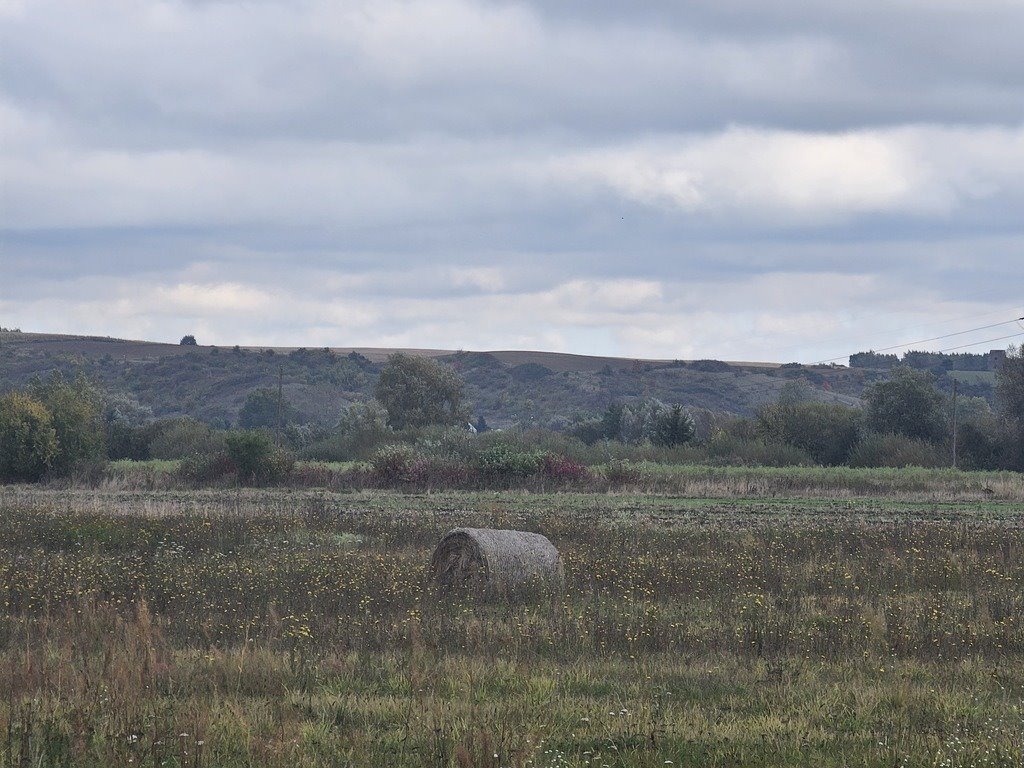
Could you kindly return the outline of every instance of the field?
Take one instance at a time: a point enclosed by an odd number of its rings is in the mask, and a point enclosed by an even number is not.
[[[794,495],[783,473],[729,478],[694,494],[463,492],[409,494],[315,490],[173,490],[0,488],[4,532],[0,544],[0,766],[530,766],[1020,766],[1024,760],[1024,514],[1017,483],[1003,477],[989,496],[944,474],[903,481],[881,473],[855,493]],[[563,551],[565,590],[518,602],[438,598],[425,582],[426,563],[440,535],[459,523],[540,530]]]

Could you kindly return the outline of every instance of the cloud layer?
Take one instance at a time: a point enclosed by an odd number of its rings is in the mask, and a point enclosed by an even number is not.
[[[488,2],[484,0],[298,0],[225,1],[0,0],[0,267],[0,323],[34,329],[170,339],[195,331],[205,342],[506,348],[531,347],[631,356],[818,360],[1024,314],[1019,290],[1024,254],[1024,78],[1018,50],[1024,4],[1018,0],[865,2],[852,11],[802,0],[648,3],[638,10],[607,2]]]

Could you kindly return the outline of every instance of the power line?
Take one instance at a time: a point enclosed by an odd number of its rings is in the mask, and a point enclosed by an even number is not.
[[[925,339],[898,344],[873,350],[871,352],[884,352],[909,347],[913,345],[926,343],[976,332],[982,330],[998,327],[1022,321],[1024,317],[978,327],[966,330]],[[814,364],[819,365],[833,362],[837,362],[850,357],[849,355],[838,357],[820,361]],[[989,343],[986,341],[975,342],[975,344]],[[954,347],[955,350],[964,347]],[[1001,339],[994,339],[990,341],[1003,340]],[[966,346],[973,346],[974,344],[963,345]],[[1013,338],[1009,336],[1001,338]]]
[[[1024,332],[1009,335],[986,340],[978,341],[937,351],[939,354],[983,344],[985,344],[1016,338],[1024,336]]]
[[[954,317],[949,317],[945,319],[914,326],[909,332],[935,332],[931,329],[939,330],[943,327],[984,318],[989,318],[997,316],[1004,316],[1011,312],[1024,311],[1024,304],[1019,307],[1010,306],[997,310]],[[835,341],[835,345],[840,347],[860,343],[864,336],[857,336]],[[875,320],[882,318],[901,316],[906,316],[906,310],[901,310],[897,312],[874,313],[870,316]]]

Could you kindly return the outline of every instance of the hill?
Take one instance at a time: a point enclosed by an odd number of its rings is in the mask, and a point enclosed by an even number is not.
[[[232,425],[247,394],[257,387],[276,387],[280,378],[287,398],[307,420],[330,423],[346,403],[371,397],[375,380],[386,357],[396,351],[439,358],[458,369],[467,382],[467,396],[475,415],[483,416],[491,426],[564,426],[574,415],[600,412],[613,400],[648,395],[669,402],[722,413],[751,414],[763,403],[774,400],[789,381],[804,381],[809,398],[855,404],[863,386],[883,374],[869,370],[832,366],[736,362],[647,360],[589,356],[537,351],[498,351],[476,352],[430,349],[403,350],[349,347],[314,349],[192,346],[100,337],[28,333],[0,333],[0,389],[7,390],[56,369],[69,376],[81,371],[108,391],[132,399],[156,416],[189,415],[218,426]]]

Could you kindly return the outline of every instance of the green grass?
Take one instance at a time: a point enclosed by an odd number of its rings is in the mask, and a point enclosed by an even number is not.
[[[634,476],[621,484],[610,484],[603,479],[610,465],[593,466],[590,479],[577,489],[610,490],[708,498],[791,498],[820,499],[872,497],[930,502],[969,502],[980,506],[996,502],[1024,502],[1024,475],[1012,472],[992,472],[921,468],[779,467],[742,467],[666,464],[643,462],[629,465]],[[146,462],[124,461],[112,462],[106,476],[107,487],[129,489],[186,488],[187,484],[175,475],[180,462],[155,460]],[[297,462],[297,473],[303,476],[303,470],[320,470],[313,474],[322,487],[338,490],[355,488],[346,479],[353,470],[368,467],[364,462]],[[534,492],[549,490],[574,490],[556,482],[536,481],[528,479],[522,481],[525,488]]]
[[[413,494],[240,489],[193,491],[55,490],[19,486],[0,489],[5,535],[0,541],[0,720],[0,766],[530,766],[847,766],[1018,766],[1024,758],[1024,504],[1004,502],[978,505],[879,498],[700,499],[630,494],[489,492]],[[425,583],[425,565],[439,536],[460,523],[546,532],[563,554],[565,591],[520,604],[438,599]]]
[[[995,386],[996,378],[995,372],[991,371],[949,371],[947,375],[951,378],[963,383],[972,384],[981,384],[991,386]]]
[[[180,460],[151,459],[144,461],[139,461],[128,459],[111,461],[109,465],[109,470],[114,473],[171,473],[177,470],[180,465]]]

